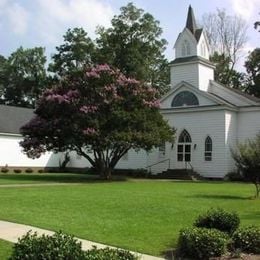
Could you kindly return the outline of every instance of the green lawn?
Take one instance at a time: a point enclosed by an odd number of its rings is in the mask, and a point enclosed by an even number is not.
[[[12,252],[12,248],[13,244],[11,243],[0,239],[0,259],[2,260],[6,260],[10,257]]]
[[[243,184],[219,182],[188,182],[145,180],[131,180],[118,182],[86,182],[82,185],[50,186],[0,188],[0,219],[29,224],[53,230],[62,230],[82,238],[100,242],[154,255],[159,255],[165,250],[174,246],[180,229],[191,225],[198,214],[205,211],[211,207],[220,207],[238,212],[242,220],[242,225],[248,225],[253,224],[260,225],[260,200],[249,199],[254,193],[254,187],[250,184]]]
[[[22,173],[18,174],[10,173],[5,174],[1,173],[0,176],[0,185],[13,184],[25,184],[46,183],[74,183],[91,182],[89,181],[94,180],[98,177],[92,175],[82,174],[59,173],[43,173],[45,174],[31,173],[30,174]]]

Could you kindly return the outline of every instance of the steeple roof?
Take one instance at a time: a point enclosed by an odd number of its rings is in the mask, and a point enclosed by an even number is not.
[[[190,4],[188,11],[188,13],[186,23],[186,28],[188,28],[194,36],[195,36],[195,35],[197,28],[196,22],[193,10]]]

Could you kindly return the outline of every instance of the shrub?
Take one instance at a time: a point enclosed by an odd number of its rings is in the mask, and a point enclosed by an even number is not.
[[[76,241],[72,236],[64,234],[60,232],[56,233],[52,236],[44,235],[39,237],[36,233],[29,232],[18,241],[14,246],[13,252],[9,260],[22,260],[26,259],[30,260],[34,259],[41,260],[79,260],[84,259],[84,253],[81,248],[81,243]]]
[[[20,169],[14,169],[14,173],[21,173],[23,171]]]
[[[215,229],[198,228],[189,228],[181,230],[180,232],[177,249],[177,256],[180,257],[192,259],[201,259],[205,260],[214,257],[218,257],[222,255],[226,252],[227,242],[228,242],[228,238],[227,234]]]
[[[7,167],[2,167],[1,170],[2,173],[6,173],[10,171],[9,170]]]
[[[233,172],[229,172],[228,175],[227,173],[224,179],[230,181],[245,181],[245,178],[237,171]]]
[[[43,169],[39,169],[38,172],[39,173],[44,173],[44,170]]]
[[[94,249],[88,250],[85,254],[86,260],[90,260],[88,259],[95,260],[135,260],[139,259],[134,255],[128,251],[123,250],[106,248],[102,249],[98,249],[95,247],[92,248]]]
[[[224,209],[217,208],[219,209],[212,209],[208,211],[204,214],[199,216],[196,220],[193,226],[207,228],[212,228],[231,234],[238,228],[240,221],[238,214],[234,212],[229,212],[222,210]]]
[[[251,227],[240,228],[235,232],[234,233],[232,238],[233,240],[233,246],[235,249],[239,249],[244,252],[251,253],[260,254],[260,227],[253,226],[249,226]]]
[[[24,170],[26,171],[24,172],[29,173],[33,173],[33,169],[32,168],[28,168]]]

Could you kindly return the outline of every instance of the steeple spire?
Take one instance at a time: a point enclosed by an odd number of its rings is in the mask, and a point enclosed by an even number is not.
[[[186,23],[186,28],[187,28],[191,31],[194,36],[197,28],[196,23],[196,22],[192,7],[191,6],[190,4],[189,6],[188,13]]]

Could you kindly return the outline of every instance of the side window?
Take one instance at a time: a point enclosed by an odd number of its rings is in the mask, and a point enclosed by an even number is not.
[[[204,158],[205,156],[205,161],[212,161],[212,140],[208,135],[207,138],[205,140],[205,151]]]
[[[190,43],[186,40],[185,39],[182,45],[182,56],[187,56],[191,54],[191,52]]]

